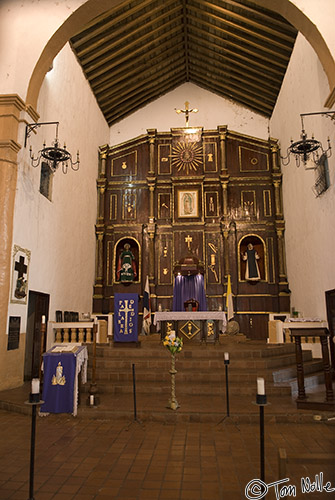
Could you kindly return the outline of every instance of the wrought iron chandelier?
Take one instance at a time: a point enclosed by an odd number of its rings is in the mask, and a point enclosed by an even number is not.
[[[307,113],[300,114],[302,127],[301,135],[301,139],[294,142],[291,138],[291,144],[287,150],[287,154],[285,157],[281,157],[283,165],[288,165],[290,161],[290,156],[294,155],[297,167],[299,167],[302,161],[306,169],[306,164],[310,159],[314,162],[315,166],[313,169],[317,167],[321,156],[329,158],[332,153],[329,136],[327,140],[328,147],[325,151],[320,141],[316,140],[313,135],[310,139],[305,132],[303,118],[304,116],[319,115],[324,115],[334,120],[335,116],[335,111],[327,112],[329,111],[321,111],[323,112]]]
[[[45,161],[49,166],[52,172],[56,171],[60,164],[62,164],[62,170],[64,174],[66,174],[69,166],[75,171],[79,170],[80,161],[79,158],[79,150],[77,153],[77,158],[75,162],[72,160],[72,156],[66,149],[66,145],[62,148],[59,143],[58,136],[58,130],[59,122],[46,122],[42,123],[32,123],[26,125],[25,138],[25,147],[32,131],[41,126],[46,125],[56,125],[56,135],[55,139],[50,147],[46,147],[45,141],[43,147],[38,153],[36,158],[32,152],[32,148],[30,145],[30,152],[31,164],[34,168],[38,167],[41,161]]]

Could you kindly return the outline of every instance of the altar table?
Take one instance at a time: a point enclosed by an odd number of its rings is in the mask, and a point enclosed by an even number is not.
[[[226,319],[226,315],[224,311],[159,311],[154,313],[154,324],[159,332],[161,328],[161,322],[200,321],[216,321],[216,333],[215,338],[218,339],[218,330],[225,332],[227,323]],[[205,334],[203,330],[201,333],[201,340],[209,340]]]
[[[87,365],[88,355],[86,346],[76,345],[71,344],[67,345],[62,344],[54,346],[43,355],[43,386],[42,399],[45,403],[41,406],[40,415],[51,413],[72,413],[74,417],[77,415],[78,399],[78,376],[81,371],[81,379],[82,383],[86,383],[87,379]]]

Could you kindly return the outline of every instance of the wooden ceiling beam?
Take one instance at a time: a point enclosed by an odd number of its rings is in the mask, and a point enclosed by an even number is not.
[[[210,60],[215,68],[218,64],[223,72],[225,71],[235,73],[237,78],[244,78],[246,73],[246,64],[239,63],[235,60],[230,59],[214,51],[213,48],[208,47],[203,47],[199,44],[190,46],[191,57],[197,57],[199,54],[204,56],[205,60]],[[280,82],[278,78],[273,78],[258,72],[251,66],[248,67],[248,79],[253,81],[255,85],[261,86],[265,88],[269,91],[273,91],[277,93],[280,88]]]
[[[236,58],[240,60],[249,65],[251,64],[256,68],[263,72],[270,72],[273,76],[277,76],[282,77],[284,71],[279,71],[279,70],[256,60],[254,59],[251,61],[250,57],[248,57],[240,53],[235,52],[227,47],[222,47],[220,44],[219,46],[212,42],[208,40],[205,33],[202,34],[205,35],[205,39],[201,37],[201,41],[206,44],[210,47],[214,47],[216,51],[219,51],[226,55],[227,58],[228,54],[233,60]],[[199,35],[193,35],[190,31],[188,35],[196,44],[199,40]]]
[[[90,75],[88,71],[84,68],[86,74],[89,81],[93,80],[104,73],[109,71],[116,66],[118,66],[127,59],[136,57],[138,55],[148,50],[149,44],[138,44],[138,46],[133,48],[135,50],[127,50],[127,47],[123,47],[120,51],[116,52],[110,57],[105,61],[103,67],[98,66],[96,70]],[[167,38],[171,39],[175,36],[178,36],[178,31],[180,35],[180,26],[177,26],[170,31],[165,33],[160,39],[160,43]],[[151,46],[157,46],[157,40]]]
[[[179,40],[181,41],[172,47],[170,44],[163,51],[154,57],[154,50],[149,51],[145,54],[135,60],[131,60],[122,66],[121,71],[119,68],[115,71],[108,75],[108,81],[107,79],[103,85],[95,85],[94,92],[97,97],[101,94],[105,94],[108,89],[112,86],[119,84],[123,81],[131,78],[133,74],[138,74],[138,67],[141,67],[141,71],[149,69],[156,64],[162,59],[169,58],[171,53],[175,55],[177,51],[179,57],[186,57],[182,50],[184,46],[183,40]]]
[[[123,4],[119,5],[115,8],[95,19],[83,30],[72,38],[73,47],[77,49],[79,46],[91,41],[95,37],[102,35],[109,29],[113,27],[116,23],[120,23],[127,20],[131,16],[135,16],[142,10],[143,10],[151,4],[153,0],[144,0],[130,9],[129,8],[129,0],[126,0]],[[118,14],[116,14],[122,10],[122,7],[128,7],[126,11]],[[114,16],[110,21],[106,22],[109,17]]]
[[[171,64],[167,66],[164,72],[162,72],[160,78],[153,78],[153,72],[149,76],[142,80],[137,82],[139,84],[123,89],[119,93],[114,95],[105,105],[99,102],[104,114],[109,112],[108,111],[116,105],[118,106],[122,105],[125,101],[130,102],[128,101],[137,96],[147,89],[150,90],[152,86],[152,88],[158,87],[173,75],[175,74],[182,75],[182,72],[184,72],[184,63],[177,65]],[[151,85],[147,86],[149,82]]]
[[[227,82],[231,82],[237,86],[239,85],[244,88],[252,90],[256,93],[267,97],[269,101],[273,102],[273,99],[276,99],[277,94],[277,90],[270,90],[266,88],[259,83],[252,82],[248,75],[247,70],[244,75],[239,76],[235,76],[230,73],[219,65],[216,65],[215,70],[216,76],[220,76],[221,80]],[[216,62],[209,56],[206,60],[195,57],[190,56],[190,64],[192,67],[194,72],[196,67],[198,67],[210,74],[214,73],[213,72],[212,67],[207,63]]]
[[[190,13],[187,20],[192,19],[193,21],[205,24],[210,29],[217,29],[226,34],[235,38],[243,43],[247,43],[253,46],[258,50],[267,52],[271,54],[279,54],[279,56],[285,60],[290,56],[292,50],[292,46],[285,45],[278,43],[272,38],[260,35],[247,29],[240,25],[214,15],[209,14],[207,21],[205,18],[206,13],[195,7],[192,7],[192,11],[197,12],[201,17],[196,16]],[[244,34],[247,34],[250,38],[243,36]],[[270,46],[274,46],[278,49],[271,48]],[[269,44],[268,48],[265,44]],[[215,20],[215,23],[210,21]],[[243,34],[235,33],[239,32]]]
[[[226,48],[226,46],[230,47],[234,51],[238,50],[243,53],[247,54],[254,58],[258,59],[262,61],[266,61],[274,66],[279,68],[281,71],[286,70],[287,64],[268,56],[264,54],[260,54],[259,50],[255,51],[250,48],[245,44],[238,44],[232,41],[225,38],[222,38],[214,33],[210,32],[203,28],[189,25],[189,33],[193,32],[196,34],[201,32],[202,36],[208,39],[214,38],[219,47]]]
[[[105,115],[106,120],[110,126],[114,124],[144,106],[145,106],[159,97],[172,90],[178,86],[183,82],[182,78],[177,74],[173,79],[171,78],[169,82],[157,89],[149,91],[142,96],[141,98],[122,108],[121,111],[118,107],[118,112],[114,114],[112,113]]]
[[[212,2],[205,0],[199,0],[198,3],[199,4],[206,7],[216,11],[223,15],[237,20],[243,24],[247,24],[254,29],[270,34],[270,36],[278,37],[291,43],[293,37],[270,27],[269,24],[264,23],[261,21],[255,21],[249,16],[242,15],[237,13],[222,6],[226,3],[231,4],[233,3],[226,0],[221,5],[217,5]],[[258,14],[258,11],[252,9],[251,11],[252,15]],[[243,4],[238,3],[239,10],[242,10]]]
[[[122,40],[123,46],[119,49],[113,46],[111,46],[106,56],[95,59],[95,61],[87,65],[82,64],[86,73],[89,74],[109,61],[116,58],[126,51],[126,52],[130,52],[138,47],[142,47],[149,44],[159,44],[160,38],[166,37],[167,33],[171,33],[182,30],[182,24],[177,22],[183,18],[179,16],[175,19],[168,22],[164,25],[156,28],[138,38],[134,38],[134,34],[126,37]]]
[[[165,25],[165,21],[168,17],[181,11],[180,7],[173,9],[173,10],[159,16],[153,20],[148,21],[148,15],[144,16],[142,21],[138,19],[129,24],[124,25],[108,37],[104,38],[102,42],[104,46],[99,49],[95,49],[91,46],[89,52],[84,55],[79,52],[78,54],[83,65],[85,65],[99,57],[100,57],[124,43],[127,43],[127,38],[133,38],[136,31],[138,36],[141,31],[144,31],[144,36],[157,24],[161,27]],[[180,13],[177,17],[181,18],[182,14]]]
[[[259,18],[261,23],[273,24],[278,26],[282,30],[292,34],[296,33],[296,29],[287,21],[281,15],[274,12],[274,11],[263,9],[256,5],[252,7],[247,6],[247,5],[235,0],[225,0],[226,4],[236,8],[245,13],[245,15],[247,18],[256,13]]]
[[[171,69],[180,67],[182,64],[185,68],[184,58],[175,53],[169,57],[165,58],[152,65],[144,71],[142,67],[140,77],[138,71],[133,71],[132,75],[125,75],[125,78],[109,88],[108,92],[104,92],[100,97],[97,96],[100,106],[103,107],[105,102],[111,100],[115,97],[119,98],[129,91],[131,91],[141,85],[149,83],[153,81],[153,75],[157,75],[162,74],[162,69],[166,75],[166,70],[170,71]]]
[[[244,99],[243,96],[237,96],[232,92],[224,91],[220,91],[216,85],[213,85],[213,82],[209,81],[205,81],[200,78],[196,76],[197,77],[192,77],[190,81],[198,86],[216,94],[223,98],[230,99],[239,104],[247,107],[257,113],[263,115],[267,117],[271,116],[273,108],[269,109],[268,107],[264,107],[262,104],[258,105],[254,104],[248,100]]]
[[[204,69],[190,64],[191,75],[192,79],[197,76],[202,78],[205,81],[210,81],[218,87],[234,93],[235,96],[243,97],[244,98],[263,106],[264,108],[273,109],[276,100],[276,96],[270,99],[261,94],[260,88],[257,92],[251,92],[250,88],[240,85],[238,86],[230,82],[228,83],[224,80],[218,78],[216,73],[207,74],[209,73],[202,70]]]

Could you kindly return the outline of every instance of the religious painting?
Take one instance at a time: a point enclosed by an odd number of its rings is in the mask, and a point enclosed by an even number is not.
[[[198,190],[178,190],[178,217],[183,218],[193,218],[199,216],[198,197]]]
[[[31,255],[31,250],[24,249],[17,245],[14,245],[13,251],[12,272],[11,295],[11,303],[23,304],[27,304],[28,286],[28,280],[29,266]]]

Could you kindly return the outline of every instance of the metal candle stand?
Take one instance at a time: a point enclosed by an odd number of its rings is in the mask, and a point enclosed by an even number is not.
[[[40,399],[40,393],[38,388],[38,393],[32,392],[29,395],[29,400],[24,403],[32,407],[31,435],[30,463],[29,489],[29,496],[28,500],[34,500],[34,474],[35,452],[36,428],[36,410],[37,406],[41,405],[45,402]],[[38,381],[38,386],[39,388],[39,379],[34,379]]]
[[[230,415],[229,406],[229,392],[228,373],[228,367],[230,362],[229,359],[229,353],[226,353],[225,351],[224,356],[225,373],[226,385],[226,401],[227,417],[231,416]]]
[[[267,401],[267,397],[265,393],[264,379],[258,378],[257,381],[257,388],[256,403],[259,407],[260,436],[260,477],[261,481],[265,482],[265,453],[264,430],[264,407],[268,405]],[[261,384],[262,390],[258,390]]]
[[[87,405],[91,407],[95,407],[99,405],[100,403],[100,399],[98,395],[98,390],[96,382],[96,348],[97,326],[97,321],[94,321],[93,328],[93,344],[92,367],[92,379],[89,390],[89,395],[87,401]]]

